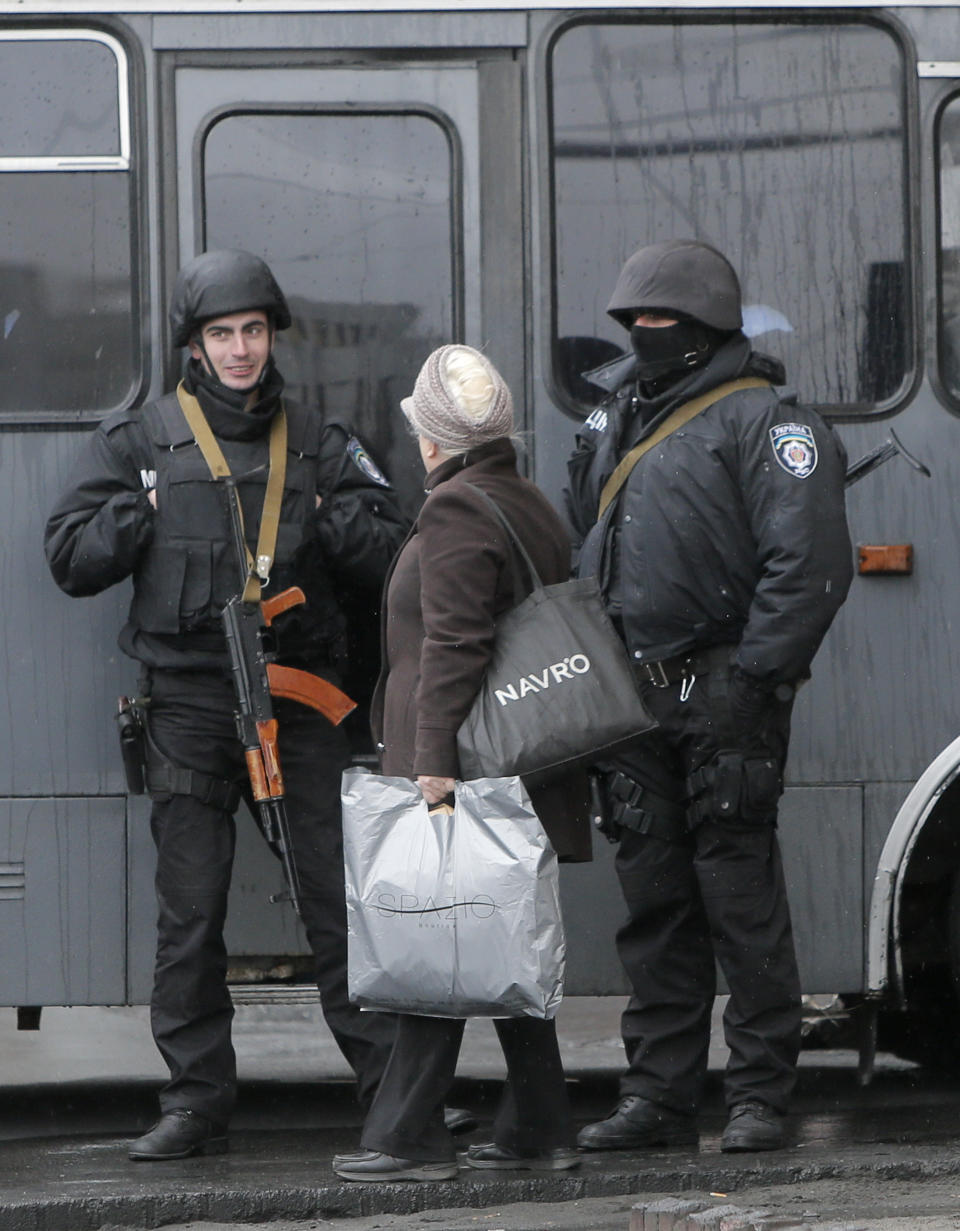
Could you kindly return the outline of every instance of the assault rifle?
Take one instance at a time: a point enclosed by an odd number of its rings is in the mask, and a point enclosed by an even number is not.
[[[235,719],[264,836],[281,858],[287,889],[282,893],[270,896],[272,901],[289,900],[300,915],[300,886],[284,802],[284,786],[278,750],[278,724],[273,712],[272,696],[294,700],[317,710],[336,726],[356,707],[356,703],[334,685],[312,673],[276,664],[272,621],[281,613],[306,601],[301,588],[292,587],[264,601],[250,601],[243,596],[251,573],[236,480],[233,476],[222,476],[218,481],[222,482],[241,573],[241,590],[223,608],[222,618],[230,658],[236,701]]]

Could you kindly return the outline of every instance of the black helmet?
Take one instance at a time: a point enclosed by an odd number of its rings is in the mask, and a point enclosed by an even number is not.
[[[173,344],[178,347],[186,346],[199,324],[208,319],[248,310],[262,310],[267,312],[275,329],[284,330],[291,325],[291,315],[283,293],[266,263],[257,256],[239,249],[221,249],[203,253],[189,261],[180,269],[174,286],[169,313]]]
[[[608,315],[629,330],[639,310],[664,310],[681,318],[693,318],[715,329],[726,332],[740,329],[742,325],[740,284],[736,273],[729,261],[713,247],[695,240],[669,240],[640,248],[624,264],[607,309]]]

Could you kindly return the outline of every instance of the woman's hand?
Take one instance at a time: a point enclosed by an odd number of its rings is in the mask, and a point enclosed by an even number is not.
[[[454,791],[455,782],[453,778],[424,775],[419,775],[416,780],[426,801],[430,805],[438,804]]]

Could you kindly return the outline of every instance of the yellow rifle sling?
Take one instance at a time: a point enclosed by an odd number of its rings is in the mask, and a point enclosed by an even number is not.
[[[633,468],[646,453],[664,440],[674,431],[690,421],[707,408],[728,395],[749,388],[771,387],[770,382],[754,377],[744,377],[722,384],[709,392],[678,407],[653,433],[624,455],[602,489],[597,516],[599,521],[622,488]]]
[[[287,422],[282,403],[271,424],[269,446],[270,464],[261,518],[255,559],[245,543],[247,558],[247,578],[242,597],[243,602],[260,602],[261,583],[268,579],[275,552],[284,486],[287,454]],[[187,392],[181,380],[177,390],[178,402],[214,480],[230,476],[231,472],[223,453],[196,397]],[[230,497],[236,500],[242,526],[243,515],[238,493],[234,486]]]

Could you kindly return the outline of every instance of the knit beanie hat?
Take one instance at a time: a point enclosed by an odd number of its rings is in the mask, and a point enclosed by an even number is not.
[[[480,352],[460,343],[439,347],[427,358],[417,377],[412,394],[401,401],[401,408],[416,432],[437,445],[445,452],[456,454],[498,438],[510,435],[513,429],[513,407],[510,391],[499,372]],[[479,404],[460,389],[459,382],[447,372],[447,359],[460,352],[476,361],[486,372],[492,385],[492,392],[488,401]]]

